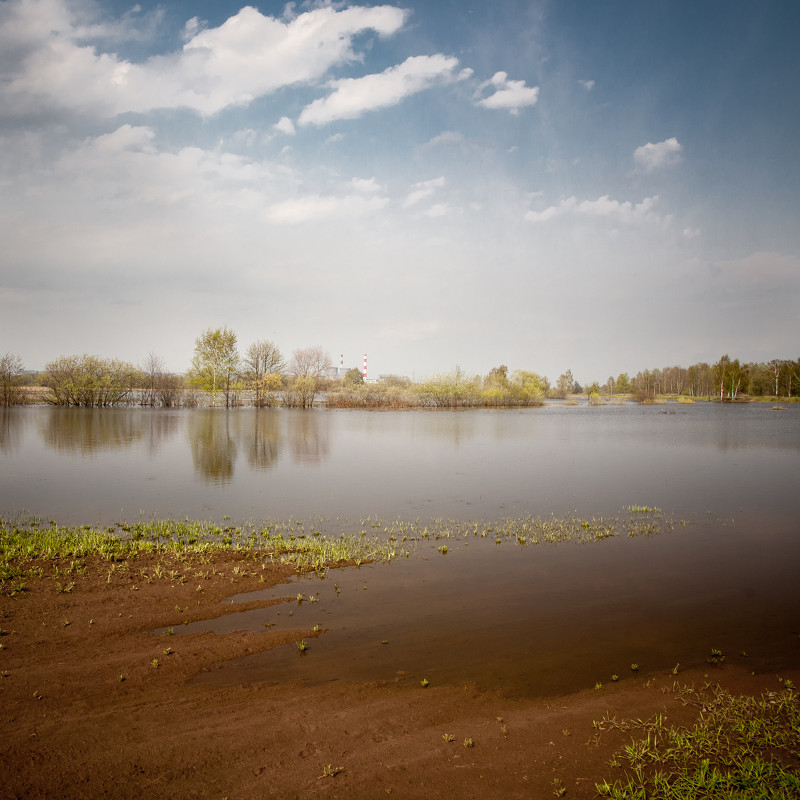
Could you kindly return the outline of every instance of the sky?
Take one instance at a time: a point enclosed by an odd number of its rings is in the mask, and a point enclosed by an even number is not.
[[[263,3],[93,0],[0,0],[0,353],[14,353],[35,371],[61,355],[88,353],[140,363],[152,352],[176,373],[189,368],[197,336],[222,325],[236,331],[241,352],[256,340],[272,340],[284,353],[321,344],[336,365],[359,366],[367,353],[369,377],[397,373],[419,380],[455,368],[480,375],[501,364],[556,378],[569,368],[581,383],[651,368],[717,361],[725,352],[746,362],[800,357],[800,49],[800,4],[794,0],[526,0],[435,0],[380,4],[337,2]]]

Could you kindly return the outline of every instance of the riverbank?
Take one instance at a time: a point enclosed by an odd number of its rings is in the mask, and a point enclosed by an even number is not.
[[[704,671],[624,676],[617,682],[569,696],[519,700],[469,685],[423,687],[416,676],[398,675],[394,682],[219,686],[192,682],[199,675],[210,676],[223,661],[303,640],[313,649],[315,630],[250,633],[169,635],[181,623],[217,616],[227,610],[219,603],[230,595],[285,584],[287,597],[293,597],[293,565],[268,563],[246,551],[187,556],[143,552],[112,561],[96,556],[46,561],[39,576],[29,569],[24,590],[1,596],[0,752],[4,766],[2,797],[137,797],[165,794],[178,798],[327,797],[372,798],[386,794],[401,797],[597,797],[596,784],[622,777],[621,768],[608,766],[613,754],[631,741],[631,733],[601,720],[662,716],[671,725],[692,725],[700,712],[680,688],[713,680],[737,694],[785,690],[774,674],[751,675],[720,662]],[[788,672],[779,678],[799,683],[800,675]]]

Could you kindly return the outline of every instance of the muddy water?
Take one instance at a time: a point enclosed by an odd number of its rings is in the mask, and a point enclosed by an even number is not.
[[[474,684],[519,695],[551,695],[627,677],[634,662],[642,673],[704,664],[713,649],[757,672],[800,665],[800,583],[796,576],[800,552],[800,407],[777,412],[764,405],[727,407],[701,404],[690,406],[551,407],[509,412],[417,413],[197,411],[14,409],[0,412],[0,513],[8,515],[24,509],[61,522],[97,522],[155,516],[244,520],[312,518],[315,530],[360,530],[363,519],[443,518],[492,520],[523,515],[609,514],[631,504],[655,505],[678,517],[700,522],[648,539],[620,537],[584,545],[526,546],[477,539],[449,540],[446,556],[426,542],[407,560],[329,572],[324,581],[311,577],[268,592],[266,597],[288,597],[290,602],[190,626],[185,630],[290,629],[309,644],[304,656],[292,645],[231,663],[197,680],[216,682],[367,680],[396,684]],[[296,603],[298,591],[317,600]]]
[[[638,665],[638,674],[704,665],[715,648],[725,653],[726,663],[742,664],[752,671],[775,671],[800,663],[800,590],[795,574],[800,555],[796,530],[774,526],[761,531],[741,524],[690,526],[651,538],[605,540],[588,544],[525,546],[473,538],[450,544],[444,556],[432,545],[406,560],[329,572],[323,580],[309,576],[290,586],[230,598],[229,603],[285,597],[286,603],[180,627],[176,632],[290,629],[309,646],[302,656],[294,644],[235,661],[198,678],[198,683],[233,684],[302,680],[314,683],[335,680],[409,684],[471,684],[517,696],[545,696],[564,693],[631,676],[631,664]],[[315,625],[320,627],[319,636],[308,635]]]

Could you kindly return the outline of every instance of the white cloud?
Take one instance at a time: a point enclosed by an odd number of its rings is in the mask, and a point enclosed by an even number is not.
[[[453,79],[453,71],[458,64],[458,59],[437,54],[432,56],[412,56],[399,65],[388,68],[381,73],[359,77],[332,81],[329,85],[335,91],[327,97],[315,100],[302,111],[298,120],[298,124],[322,126],[338,119],[356,119],[371,110],[397,105],[406,97],[436,85]]]
[[[288,135],[295,135],[295,127],[293,123],[289,118],[284,116],[272,127],[279,132]]]
[[[369,194],[379,193],[383,191],[383,187],[378,183],[374,177],[367,179],[353,178],[350,183],[352,187],[358,191]]]
[[[449,213],[449,207],[447,203],[438,203],[430,207],[425,213],[425,215],[431,218],[437,218],[445,216]]]
[[[185,30],[190,37],[181,51],[154,57],[137,64],[85,44],[86,31],[64,0],[8,0],[0,6],[0,52],[13,54],[0,59],[0,99],[8,110],[28,114],[34,107],[51,106],[110,115],[156,109],[184,107],[209,115],[233,105],[244,105],[281,87],[318,81],[332,66],[358,59],[352,47],[353,38],[367,29],[386,37],[400,30],[408,12],[389,6],[336,8],[324,5],[286,21],[266,16],[248,5],[218,27],[202,30],[192,20]],[[92,28],[93,39],[99,38],[103,28]]]
[[[607,194],[595,200],[585,200],[580,202],[573,196],[563,200],[560,204],[549,207],[541,211],[529,211],[524,215],[527,221],[537,223],[545,223],[557,218],[565,216],[574,216],[594,218],[606,218],[618,223],[631,224],[646,221],[654,221],[659,219],[653,209],[658,200],[657,196],[644,198],[640,203],[634,204],[629,201],[622,202],[611,199]]]
[[[658,143],[648,143],[634,150],[634,160],[645,172],[649,173],[661,168],[675,165],[681,162],[682,147],[676,138],[673,137]]]
[[[435,190],[444,186],[446,182],[444,176],[426,181],[416,183],[412,192],[410,192],[403,204],[404,209],[409,207],[430,196],[435,192]]]
[[[476,105],[490,109],[500,109],[507,110],[514,115],[518,114],[521,108],[534,105],[538,102],[539,87],[527,87],[524,80],[509,80],[506,72],[498,71],[491,79],[480,86],[479,93],[488,87],[492,87],[495,91],[487,97],[477,101]]]
[[[315,194],[302,197],[288,199],[274,204],[267,209],[266,216],[267,220],[273,223],[293,224],[330,219],[349,218],[371,214],[385,207],[389,203],[388,198],[375,196],[349,195],[342,197]]]
[[[595,86],[595,81],[591,79],[589,80],[579,80],[578,82],[587,92],[591,92]]]

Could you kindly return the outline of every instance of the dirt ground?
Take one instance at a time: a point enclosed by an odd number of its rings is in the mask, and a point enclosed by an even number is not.
[[[303,638],[313,643],[313,631],[156,636],[153,630],[220,615],[222,598],[287,580],[285,568],[255,564],[238,554],[225,554],[205,563],[155,561],[153,556],[115,565],[101,560],[42,565],[45,576],[29,580],[26,592],[0,597],[0,798],[133,798],[167,796],[174,798],[373,798],[388,795],[404,798],[548,798],[562,785],[568,798],[596,798],[595,782],[620,776],[608,759],[628,738],[615,730],[599,735],[592,722],[605,714],[643,718],[662,711],[672,723],[691,723],[695,711],[676,700],[673,675],[633,675],[610,685],[569,696],[519,700],[470,686],[420,686],[417,681],[387,684],[261,685],[226,687],[192,684],[191,679],[227,660]],[[780,688],[775,675],[752,676],[727,666],[715,669],[710,677],[738,693]],[[678,675],[682,684],[703,684],[703,672]]]

